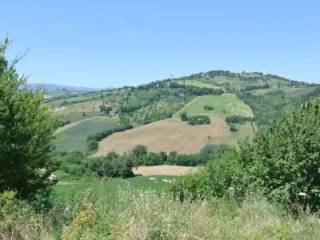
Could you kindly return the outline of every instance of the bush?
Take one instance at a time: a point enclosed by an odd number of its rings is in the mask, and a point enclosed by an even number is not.
[[[181,113],[180,117],[181,121],[187,121],[188,119],[188,117],[186,113],[184,112],[182,113]]]
[[[209,111],[213,111],[214,109],[214,107],[213,106],[205,105],[204,108],[204,110]]]
[[[211,122],[209,117],[205,115],[195,115],[197,116],[188,117],[188,124],[193,125],[201,125],[210,124]]]
[[[173,184],[171,189],[175,197],[182,201],[186,199],[192,200],[215,197],[223,197],[228,196],[240,198],[244,194],[243,179],[243,174],[242,170],[241,165],[238,160],[235,156],[236,152],[234,150],[228,149],[224,154],[219,157],[208,162],[205,168],[200,172],[196,174],[192,175],[188,175],[180,178]]]
[[[225,119],[228,125],[229,124],[236,123],[241,123],[239,124],[249,121],[253,121],[253,118],[249,117],[234,115],[230,116],[229,116],[225,118]]]
[[[230,124],[229,126],[229,130],[232,132],[237,132],[238,130],[234,124]]]
[[[303,105],[276,122],[265,134],[258,134],[250,144],[242,144],[241,149],[238,156],[243,165],[250,183],[271,199],[293,206],[293,204],[300,202],[307,206],[312,210],[318,210],[320,207],[320,129],[320,99]]]

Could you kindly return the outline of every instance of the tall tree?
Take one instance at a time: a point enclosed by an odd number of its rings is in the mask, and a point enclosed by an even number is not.
[[[36,193],[40,189],[44,188],[50,184],[49,177],[55,169],[56,165],[52,159],[53,141],[53,135],[55,128],[55,121],[51,116],[49,110],[43,103],[43,96],[39,93],[35,93],[25,87],[25,76],[19,76],[15,69],[16,60],[10,63],[6,60],[5,54],[8,43],[7,39],[0,44],[0,191],[11,190],[17,191],[19,197],[29,197]]]

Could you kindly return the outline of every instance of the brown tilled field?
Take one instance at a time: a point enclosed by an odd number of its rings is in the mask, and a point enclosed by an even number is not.
[[[165,151],[166,152],[176,151],[180,153],[196,153],[200,151],[203,146],[209,142],[212,143],[220,143],[237,144],[236,139],[231,137],[228,126],[223,119],[217,117],[212,119],[211,124],[205,125],[191,126],[177,118],[172,118],[163,120],[139,127],[123,132],[114,134],[106,138],[100,142],[98,152],[93,156],[103,156],[113,151],[119,153],[123,153],[133,149],[136,145],[141,144],[148,146],[148,151],[155,152]]]

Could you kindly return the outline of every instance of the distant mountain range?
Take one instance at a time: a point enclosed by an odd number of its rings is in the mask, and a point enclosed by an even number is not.
[[[87,87],[75,86],[71,86],[52,84],[33,83],[29,84],[27,84],[27,87],[32,90],[43,90],[44,92],[44,93],[48,94],[56,92],[75,93],[80,93],[91,92],[99,90],[100,89],[91,88]]]

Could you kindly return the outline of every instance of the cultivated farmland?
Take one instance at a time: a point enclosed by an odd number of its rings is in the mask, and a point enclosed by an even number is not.
[[[110,152],[114,151],[118,153],[123,153],[132,149],[137,145],[142,144],[147,146],[149,151],[154,152],[166,151],[164,152],[176,151],[180,153],[194,153],[199,152],[204,145],[208,143],[223,143],[236,144],[237,141],[231,137],[228,126],[222,118],[217,117],[217,118],[212,119],[211,124],[207,125],[191,126],[177,118],[172,118],[163,120],[135,128],[127,131],[114,134],[100,142],[98,152],[93,156],[98,156],[105,155]]]
[[[87,143],[86,141],[88,136],[93,135],[99,132],[115,127],[117,124],[117,119],[113,118],[99,117],[82,121],[81,123],[74,126],[58,133],[56,136],[56,145],[57,151],[63,152],[64,151],[68,152],[75,151],[79,151],[86,152],[88,151],[87,147]]]

